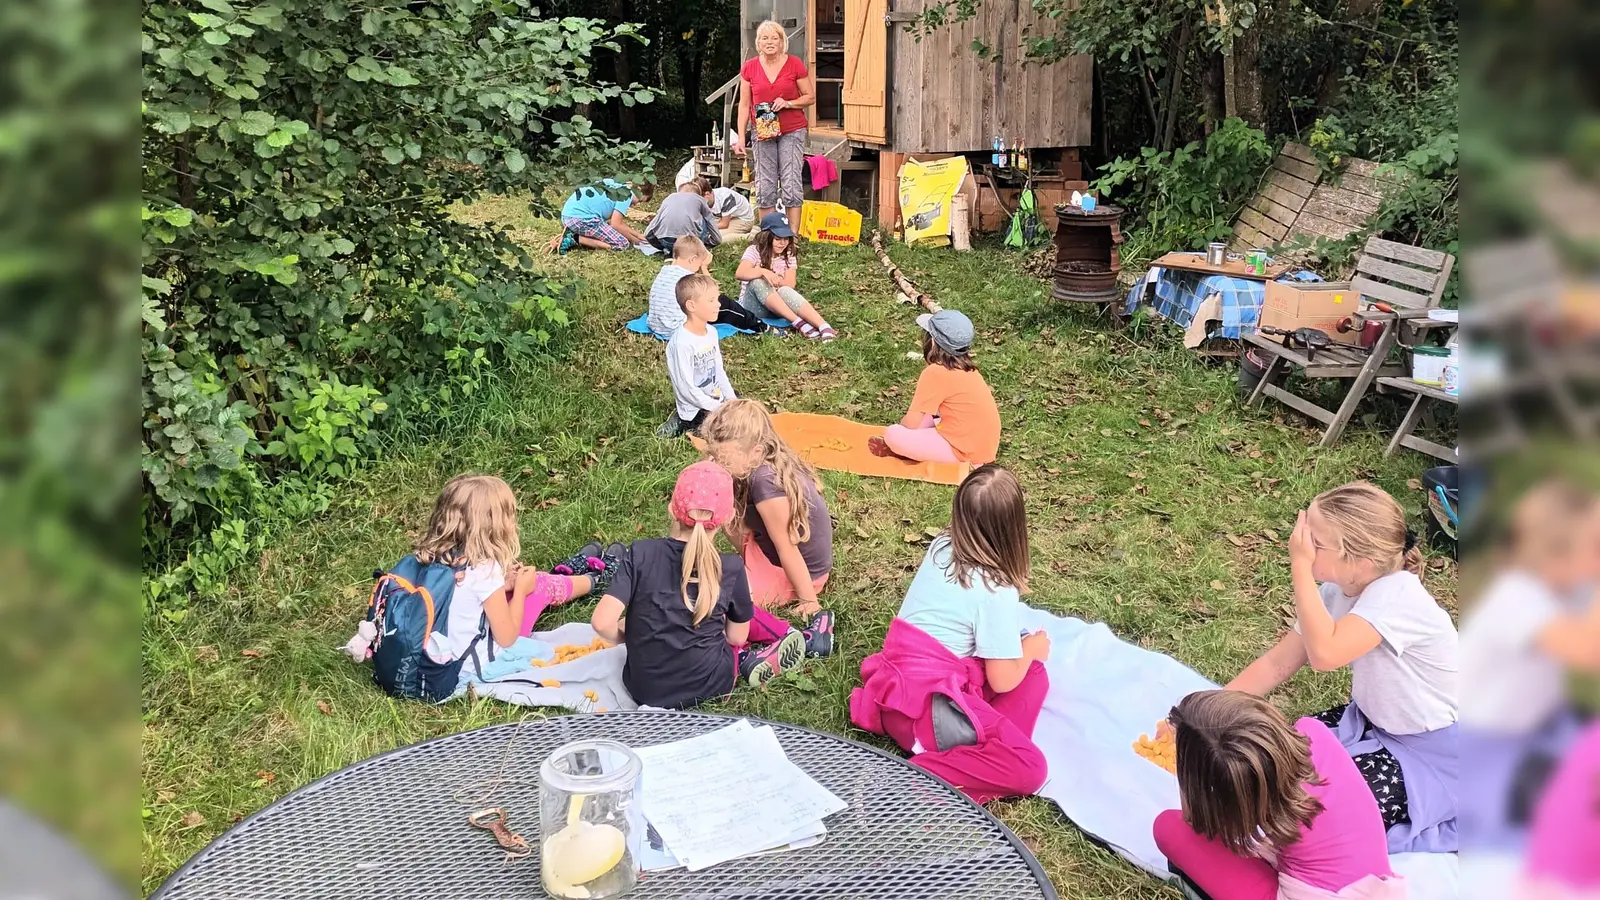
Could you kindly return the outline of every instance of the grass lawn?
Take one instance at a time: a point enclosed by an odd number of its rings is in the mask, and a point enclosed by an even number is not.
[[[564,358],[528,371],[505,372],[502,387],[455,411],[450,438],[398,448],[342,489],[334,508],[279,540],[222,600],[174,625],[149,616],[144,632],[143,877],[147,892],[228,825],[301,785],[376,753],[440,735],[519,718],[527,711],[487,701],[432,706],[391,701],[337,650],[364,609],[372,571],[403,556],[446,478],[467,470],[500,474],[519,492],[525,559],[545,565],[594,536],[622,540],[665,533],[665,501],[678,469],[697,458],[687,441],[661,442],[651,433],[672,407],[659,343],[621,331],[621,324],[644,310],[647,288],[660,263],[637,254],[578,253],[550,264],[587,278],[577,302],[577,331]],[[1423,497],[1407,483],[1430,463],[1410,453],[1383,460],[1384,435],[1356,425],[1333,450],[1316,449],[1306,423],[1280,409],[1241,410],[1234,398],[1234,369],[1206,366],[1181,347],[1169,328],[1116,331],[1091,311],[1053,303],[1044,284],[1018,273],[1015,258],[987,246],[965,254],[893,247],[894,258],[925,291],[972,316],[980,333],[976,358],[1000,402],[1005,429],[1000,461],[1015,470],[1027,491],[1034,555],[1032,605],[1106,623],[1121,637],[1175,656],[1213,679],[1226,680],[1277,637],[1290,596],[1285,540],[1297,510],[1322,489],[1362,476],[1374,478],[1416,513]],[[829,412],[886,424],[902,416],[921,365],[913,309],[899,305],[870,248],[805,246],[799,286],[843,333],[835,343],[737,337],[723,343],[734,387],[782,409]],[[850,727],[845,706],[862,658],[876,650],[925,548],[925,530],[946,525],[952,488],[824,472],[840,562],[824,599],[839,615],[839,653],[760,691],[743,690],[717,709],[786,721],[889,746]],[[1077,898],[1151,898],[1177,895],[1082,837],[1046,800],[1029,799],[990,806],[1032,846],[1062,895]],[[1342,676],[1302,673],[1276,698],[1291,714],[1313,711],[1340,701],[1348,683]],[[556,223],[531,219],[517,201],[469,207],[466,217],[512,223],[529,246],[543,245]],[[1434,558],[1427,580],[1440,599],[1454,603],[1454,564]],[[553,612],[542,625],[587,618],[593,604],[580,602]],[[722,250],[715,271],[729,289],[737,250]]]

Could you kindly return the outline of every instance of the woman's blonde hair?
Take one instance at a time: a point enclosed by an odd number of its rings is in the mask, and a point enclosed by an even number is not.
[[[1422,567],[1421,549],[1407,524],[1405,511],[1391,495],[1369,482],[1359,481],[1328,490],[1316,497],[1311,504],[1333,530],[1331,549],[1336,549],[1345,560],[1370,560],[1382,575],[1404,570],[1420,576]]]
[[[716,529],[707,527],[705,522],[696,520],[687,539],[682,563],[680,589],[686,606],[694,612],[693,623],[696,627],[714,610],[720,595],[722,575],[722,560],[716,545]],[[688,589],[691,583],[698,584],[697,597],[691,602]]]
[[[788,40],[788,36],[785,28],[779,22],[769,19],[760,23],[757,28],[755,34],[758,39],[763,33],[770,32],[776,32],[782,43],[782,51],[787,54]]]
[[[972,575],[976,570],[990,587],[1008,586],[1026,592],[1031,562],[1024,497],[1019,483],[1013,473],[1001,466],[991,463],[976,469],[961,483],[954,496],[949,533],[952,553],[949,574],[964,588],[972,588]]]
[[[494,561],[508,572],[521,553],[515,496],[508,484],[500,478],[487,475],[458,475],[448,482],[436,502],[423,535],[414,545],[414,554],[423,563],[443,562],[447,564],[472,566]]]
[[[757,400],[740,398],[726,402],[710,415],[702,425],[701,434],[711,448],[721,444],[731,444],[743,451],[749,451],[758,445],[763,449],[763,463],[772,467],[776,482],[790,505],[788,537],[796,546],[810,539],[811,504],[807,484],[820,489],[820,484],[812,468],[779,436],[765,407]],[[750,478],[735,479],[734,514],[726,527],[730,535],[743,536],[746,510],[749,506]]]
[[[1276,708],[1259,696],[1237,691],[1211,690],[1188,694],[1168,715],[1176,734],[1176,770],[1184,819],[1199,834],[1219,842],[1236,854],[1249,855],[1263,839],[1279,849],[1299,841],[1302,829],[1324,810],[1322,804],[1305,790],[1305,783],[1323,784],[1312,765],[1308,738],[1296,730]]]
[[[1506,552],[1513,565],[1537,570],[1550,560],[1563,558],[1575,551],[1591,551],[1592,548],[1577,547],[1576,542],[1584,539],[1584,529],[1579,527],[1583,519],[1594,511],[1596,496],[1572,483],[1561,479],[1553,479],[1532,487],[1515,504],[1506,534]]]

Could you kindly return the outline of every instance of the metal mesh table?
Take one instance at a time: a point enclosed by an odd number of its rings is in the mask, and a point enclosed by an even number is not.
[[[363,761],[306,786],[243,821],[190,859],[153,896],[173,900],[295,900],[299,898],[482,898],[488,900],[543,897],[537,856],[509,863],[488,833],[468,827],[466,815],[484,806],[505,806],[514,829],[538,844],[539,764],[559,745],[577,739],[608,738],[638,747],[696,736],[737,721],[731,717],[689,712],[615,712],[524,721],[438,738]],[[1002,900],[1058,897],[1036,860],[1008,828],[946,783],[885,752],[837,737],[781,723],[770,723],[791,760],[849,805],[827,820],[828,839],[811,848],[726,863],[694,874],[681,870],[645,874],[631,897],[800,900],[992,898]],[[486,798],[487,779],[504,778]],[[715,790],[715,773],[707,773],[707,790]]]

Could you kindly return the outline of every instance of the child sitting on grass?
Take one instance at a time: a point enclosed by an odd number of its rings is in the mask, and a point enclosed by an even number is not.
[[[607,177],[599,183],[579,186],[564,202],[561,213],[564,231],[556,248],[562,255],[571,249],[627,250],[634,244],[643,242],[644,236],[626,222],[626,216],[633,201],[632,186]]]
[[[1456,727],[1458,715],[1458,635],[1449,614],[1434,600],[1420,580],[1421,552],[1401,506],[1383,490],[1367,482],[1355,482],[1322,493],[1299,516],[1288,543],[1297,624],[1278,643],[1228,684],[1228,689],[1265,696],[1308,664],[1317,671],[1351,670],[1351,702],[1317,715],[1349,751],[1380,805],[1392,852],[1453,852],[1457,849],[1456,800],[1459,761]]]
[[[663,267],[654,280],[650,291],[647,323],[654,335],[669,340],[686,319],[686,315],[677,302],[676,285],[685,277],[692,274],[708,275],[713,255],[697,237],[685,236],[675,241],[671,261]],[[718,294],[719,312],[712,324],[727,324],[744,331],[764,333],[768,326],[759,318],[751,314],[724,295]]]
[[[851,693],[850,720],[864,730],[889,736],[912,755],[911,763],[945,779],[977,802],[1035,793],[1046,781],[1049,765],[1031,737],[1050,684],[1044,664],[1050,653],[1050,637],[1044,632],[1023,635],[1020,595],[1027,590],[1030,553],[1023,493],[1014,475],[998,465],[986,465],[973,472],[956,490],[949,532],[933,541],[887,634],[883,650],[862,662],[863,686]]]
[[[774,211],[762,218],[759,231],[740,259],[735,277],[743,284],[739,302],[746,310],[757,316],[776,316],[785,320],[807,337],[827,341],[837,338],[837,333],[806,298],[796,291],[798,267],[796,240],[787,215]]]
[[[736,396],[724,367],[717,332],[710,324],[718,313],[717,284],[711,276],[697,273],[680,278],[675,288],[676,300],[685,317],[684,323],[673,333],[666,346],[666,362],[675,400],[675,411],[656,431],[658,437],[671,438],[698,431],[707,414]]]
[[[1391,871],[1382,821],[1375,801],[1353,762],[1326,725],[1313,718],[1302,718],[1292,726],[1271,704],[1258,697],[1235,691],[1212,690],[1192,693],[1172,709],[1169,723],[1176,733],[1177,773],[1181,809],[1162,812],[1153,824],[1154,839],[1174,872],[1190,887],[1215,900],[1405,900],[1406,882]]]
[[[777,433],[763,404],[752,399],[729,400],[707,418],[702,430],[709,455],[726,468],[735,479],[735,512],[726,530],[737,544],[742,543],[742,554],[753,600],[759,608],[772,609],[799,600],[796,613],[809,619],[808,633],[815,645],[831,650],[833,614],[823,609],[817,597],[828,581],[833,563],[832,523],[817,475]]]
[[[677,240],[690,235],[709,247],[721,243],[716,221],[703,195],[708,188],[697,178],[679,186],[677,191],[663,200],[656,214],[651,220],[644,233],[647,242],[666,253],[672,253]]]
[[[877,456],[896,456],[917,461],[991,463],[997,458],[1001,428],[999,412],[991,390],[970,357],[970,350],[974,337],[973,323],[965,314],[947,308],[935,314],[921,314],[916,321],[924,331],[922,352],[926,365],[919,378],[909,411],[900,423],[886,427],[883,437],[869,439],[869,450]]]
[[[436,620],[422,648],[438,673],[428,691],[436,700],[455,692],[458,679],[481,678],[493,659],[503,671],[508,660],[531,658],[534,647],[519,655],[514,645],[529,634],[543,610],[608,586],[615,572],[620,544],[604,552],[597,544],[585,547],[560,567],[561,574],[549,574],[521,565],[515,495],[501,478],[484,475],[460,475],[449,481],[436,502],[424,533],[411,553],[422,569],[410,582],[423,586],[440,568],[453,573],[453,587],[443,621]],[[355,661],[369,658],[380,637],[372,621],[364,621],[345,649]],[[484,641],[491,641],[499,649],[492,654]]]
[[[732,476],[714,462],[702,461],[685,468],[677,479],[669,506],[671,521],[669,537],[635,541],[624,556],[614,580],[592,614],[592,626],[606,641],[628,645],[623,681],[631,696],[642,705],[681,709],[728,695],[741,679],[756,687],[802,662],[807,640],[802,633],[752,604],[741,559],[734,554],[718,554],[715,535],[734,516]]]

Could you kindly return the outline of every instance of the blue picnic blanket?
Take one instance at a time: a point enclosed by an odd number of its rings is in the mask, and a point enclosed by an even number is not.
[[[1209,336],[1215,338],[1239,339],[1257,329],[1264,296],[1264,283],[1256,280],[1166,268],[1162,268],[1156,281],[1151,310],[1183,328],[1189,327],[1199,306],[1214,293],[1221,297],[1221,324]],[[1145,293],[1146,283],[1142,277],[1129,292],[1123,315],[1131,315],[1138,307]],[[1280,276],[1277,281],[1322,282],[1320,275],[1302,270]]]
[[[626,323],[625,328],[630,332],[649,335],[665,342],[668,338],[655,334],[648,326],[648,313]],[[740,330],[731,325],[723,324],[713,324],[719,339],[726,339],[735,334],[752,334],[753,332]],[[789,322],[780,318],[765,318],[761,320],[771,328],[782,329],[790,327]]]

